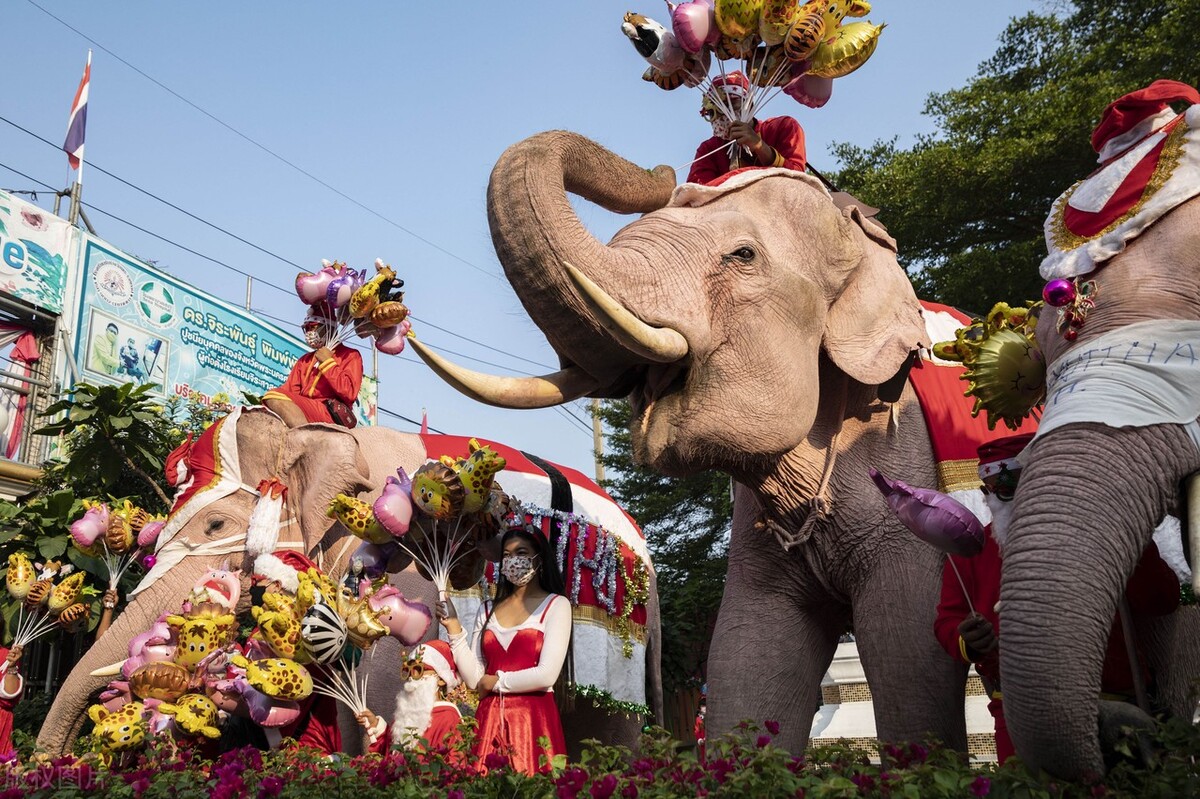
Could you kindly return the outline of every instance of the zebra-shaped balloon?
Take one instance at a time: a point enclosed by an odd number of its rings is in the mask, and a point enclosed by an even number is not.
[[[331,663],[341,655],[346,643],[347,631],[344,621],[330,605],[320,602],[308,609],[301,622],[301,637],[305,647],[313,662],[324,664]]]

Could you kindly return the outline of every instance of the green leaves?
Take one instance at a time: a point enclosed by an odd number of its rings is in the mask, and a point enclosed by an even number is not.
[[[1200,27],[1200,3],[1190,0],[1100,2],[1079,0],[1063,5],[1059,14],[1031,14],[1012,20],[994,54],[982,63],[967,86],[930,96],[924,109],[939,131],[902,150],[894,140],[863,147],[841,143],[834,148],[841,165],[836,183],[881,210],[879,216],[899,243],[901,260],[921,297],[984,313],[997,301],[1019,302],[1040,297],[1042,282],[1037,270],[1046,253],[1042,226],[1056,196],[1097,167],[1089,137],[1104,107],[1121,95],[1166,76],[1195,85],[1200,77],[1200,52],[1182,42]]]

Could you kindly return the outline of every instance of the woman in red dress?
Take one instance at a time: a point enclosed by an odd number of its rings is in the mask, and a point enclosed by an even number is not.
[[[502,540],[503,557],[494,600],[480,606],[470,637],[461,626],[449,599],[438,603],[437,614],[449,635],[455,663],[465,683],[480,694],[474,752],[481,768],[486,769],[488,754],[504,755],[514,771],[532,774],[546,768],[554,756],[567,753],[559,714],[552,690],[562,670],[571,639],[572,611],[553,552],[541,531],[533,526],[507,531]],[[545,737],[548,748],[538,742]]]
[[[22,654],[22,647],[10,649],[0,647],[0,684],[0,756],[10,754],[14,749],[12,740],[13,724],[13,710],[23,696],[24,684],[19,668],[19,664]],[[0,633],[4,627],[0,622]]]

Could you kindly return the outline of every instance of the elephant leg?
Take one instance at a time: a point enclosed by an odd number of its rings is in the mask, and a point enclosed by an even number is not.
[[[1095,423],[1066,425],[1037,439],[1031,446],[1015,499],[1014,515],[1004,550],[1000,619],[1000,667],[1006,721],[1017,752],[1027,764],[1070,779],[1104,772],[1097,731],[1097,711],[1104,655],[1119,596],[1159,521],[1174,506],[1180,478],[1200,466],[1200,454],[1180,426],[1170,425],[1116,429]]]
[[[941,650],[932,630],[940,593],[941,557],[936,550],[913,538],[903,541],[904,555],[889,547],[889,555],[853,598],[855,639],[872,697],[878,740],[885,742],[906,742],[934,738],[959,751],[966,751],[967,742],[964,712],[966,668]],[[908,565],[903,569],[895,568],[898,561]]]
[[[726,582],[708,657],[707,734],[714,735],[729,731],[742,720],[777,721],[782,725],[776,743],[798,753],[806,746],[814,714],[820,703],[820,685],[849,616],[847,606],[822,596],[804,561],[796,554],[785,554],[772,537],[752,528],[759,507],[748,490],[738,487]]]

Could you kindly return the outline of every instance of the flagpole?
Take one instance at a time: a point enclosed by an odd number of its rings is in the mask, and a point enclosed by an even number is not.
[[[71,201],[68,221],[72,226],[78,223],[81,207],[82,179],[84,164],[84,154],[81,149],[79,160],[79,166],[76,172],[76,178],[71,191]],[[90,68],[93,50],[89,49],[84,74],[88,76],[88,89],[90,95]]]

